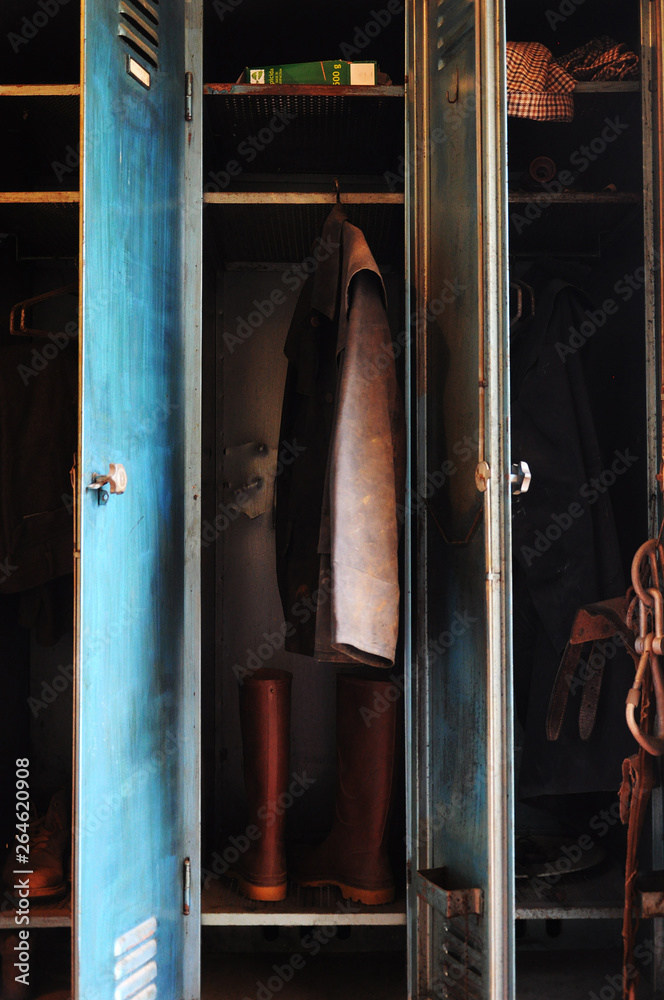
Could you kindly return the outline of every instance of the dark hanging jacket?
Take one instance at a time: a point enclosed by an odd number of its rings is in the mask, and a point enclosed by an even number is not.
[[[361,231],[349,223],[339,205],[330,214],[314,253],[319,265],[301,292],[284,349],[289,362],[279,439],[299,454],[277,479],[277,572],[285,619],[291,626],[288,649],[326,661],[390,666],[394,663],[399,611],[398,552],[399,529],[397,511],[403,499],[405,455],[403,407],[397,383],[382,277]]]
[[[73,572],[73,541],[72,490],[69,471],[73,463],[77,439],[77,361],[74,347],[61,351],[36,370],[33,344],[19,342],[2,348],[0,352],[0,478],[3,487],[0,508],[0,593],[7,594],[26,591]]]
[[[579,345],[579,331],[592,304],[580,290],[557,278],[537,286],[535,317],[523,320],[512,332],[512,460],[529,462],[533,480],[528,493],[515,497],[512,522],[514,565],[514,654],[516,707],[525,731],[519,788],[522,797],[615,789],[619,783],[622,759],[632,751],[633,742],[624,722],[624,700],[630,681],[631,661],[620,651],[606,663],[596,725],[589,741],[581,740],[578,730],[579,704],[583,686],[574,684],[561,737],[555,742],[547,741],[545,723],[549,697],[578,607],[626,592],[611,498],[612,462],[619,470],[628,465],[618,454],[605,456],[601,454],[584,374],[584,347]]]

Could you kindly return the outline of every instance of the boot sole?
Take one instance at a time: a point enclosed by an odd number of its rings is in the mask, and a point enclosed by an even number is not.
[[[285,900],[287,895],[287,882],[274,886],[258,885],[248,881],[238,872],[229,870],[226,875],[237,880],[240,892],[248,898],[255,901],[275,902]]]
[[[396,893],[394,887],[380,890],[372,890],[359,888],[334,879],[320,880],[303,880],[295,879],[300,886],[318,888],[333,885],[339,888],[344,899],[353,901],[372,906],[389,904],[394,901]]]
[[[43,901],[48,902],[52,900],[56,900],[64,897],[69,890],[68,885],[64,883],[59,886],[51,887],[29,888],[29,899],[36,901]]]

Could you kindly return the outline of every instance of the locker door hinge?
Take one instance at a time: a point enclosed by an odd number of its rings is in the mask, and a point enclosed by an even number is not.
[[[191,865],[190,858],[184,858],[183,899],[183,915],[190,915],[191,889]]]
[[[185,77],[185,119],[187,122],[192,121],[193,115],[193,72],[186,72]]]
[[[411,860],[408,860],[406,866],[406,881],[408,887],[412,884],[412,864]]]

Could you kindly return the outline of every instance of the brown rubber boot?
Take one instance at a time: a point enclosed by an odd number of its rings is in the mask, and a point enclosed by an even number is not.
[[[30,899],[41,901],[51,900],[66,894],[67,888],[64,871],[64,856],[70,847],[71,833],[71,813],[70,794],[61,789],[52,796],[46,814],[29,823],[29,842],[22,851],[20,845],[13,846],[3,868],[2,877],[11,894],[18,886],[18,879],[28,891]],[[20,857],[28,857],[29,863],[25,868],[25,875],[21,871]]]
[[[252,900],[276,901],[285,899],[287,887],[286,863],[284,843],[285,811],[279,799],[287,790],[289,773],[291,674],[286,670],[260,668],[240,687],[240,717],[242,734],[244,773],[248,824],[245,838],[250,844],[227,874],[237,878],[241,892]]]
[[[388,688],[394,689],[392,682],[367,680],[341,673],[337,678],[337,771],[335,817],[332,829],[321,845],[312,849],[300,849],[291,867],[291,877],[303,886],[320,886],[331,884],[338,886],[345,898],[371,905],[390,903],[395,897],[395,884],[387,853],[387,838],[394,780],[397,721],[397,705],[385,696]]]

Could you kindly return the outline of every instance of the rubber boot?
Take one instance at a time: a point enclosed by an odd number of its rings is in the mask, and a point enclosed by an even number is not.
[[[237,879],[242,893],[252,900],[275,901],[286,899],[287,879],[284,842],[285,812],[278,799],[287,791],[289,772],[291,674],[285,670],[260,668],[240,687],[240,714],[248,827],[242,840],[246,847],[228,874]]]
[[[395,689],[393,682],[368,680],[348,675],[337,675],[337,773],[334,824],[321,846],[301,849],[293,859],[290,872],[293,879],[303,886],[321,886],[331,884],[338,886],[344,898],[371,905],[390,903],[395,897],[395,884],[387,853],[387,839],[394,781],[397,722],[397,705],[385,695]]]
[[[22,877],[15,872],[21,867],[20,857],[28,857],[30,862],[22,882],[29,891],[30,899],[42,901],[59,898],[67,893],[65,874],[65,855],[69,853],[71,838],[71,801],[69,792],[60,789],[52,797],[45,815],[29,823],[29,842],[22,852],[20,844],[13,845],[3,867],[2,878],[11,895],[17,887],[17,879]]]

